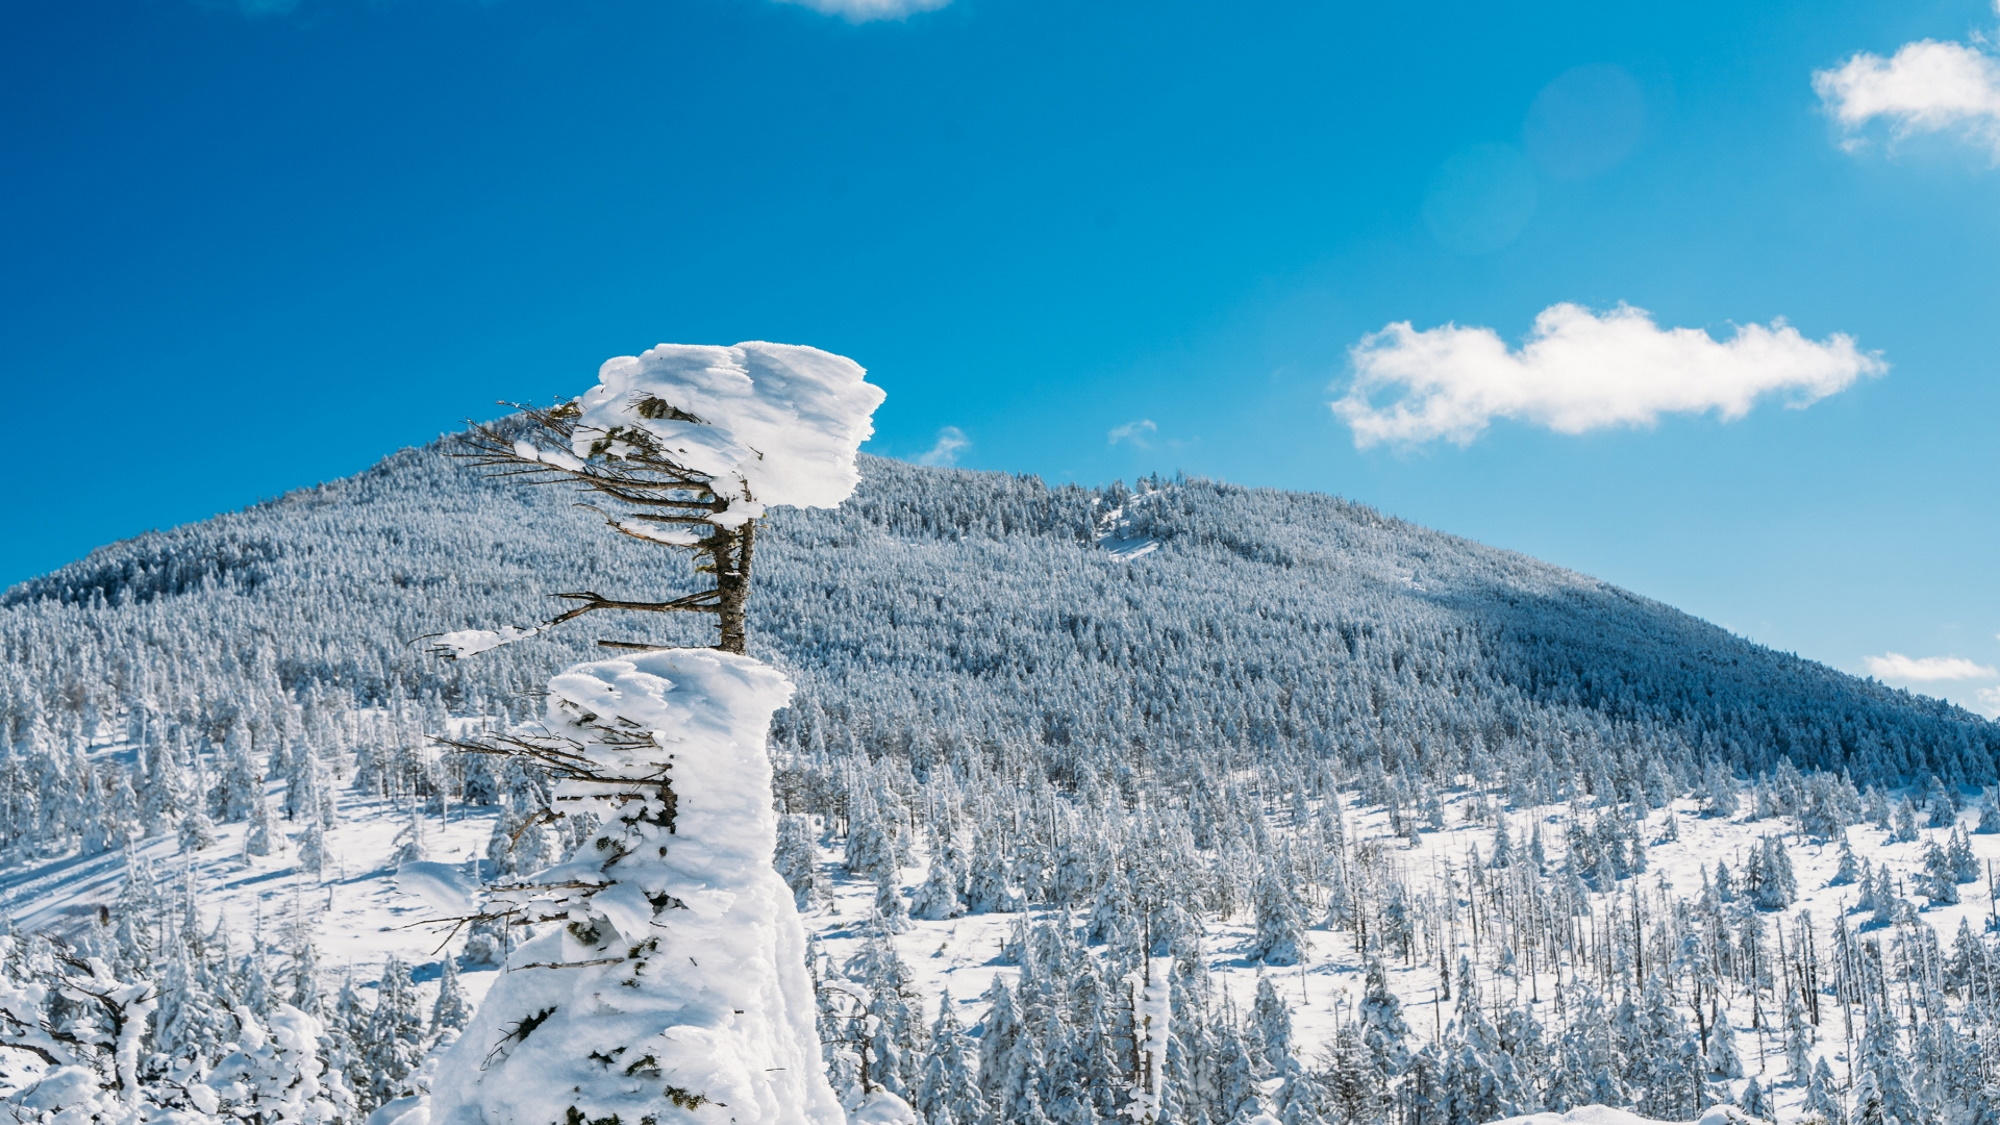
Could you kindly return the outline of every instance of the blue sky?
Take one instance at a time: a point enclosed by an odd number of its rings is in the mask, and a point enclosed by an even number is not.
[[[805,342],[856,357],[889,392],[873,451],[1094,483],[1156,470],[1339,493],[1399,515],[1580,569],[1830,664],[2000,712],[2000,66],[1988,42],[2000,20],[1984,3],[1398,5],[991,0],[827,10],[766,0],[63,0],[30,0],[0,11],[0,379],[12,403],[12,456],[0,463],[0,582],[59,566],[97,544],[348,473],[509,400],[577,394],[604,358],[663,342]]]

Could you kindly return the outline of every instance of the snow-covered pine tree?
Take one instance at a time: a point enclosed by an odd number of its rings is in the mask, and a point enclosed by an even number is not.
[[[1254,902],[1256,930],[1247,954],[1250,958],[1272,966],[1295,966],[1307,957],[1307,948],[1300,908],[1290,880],[1277,863],[1267,861],[1260,872]]]
[[[1957,904],[1960,900],[1954,868],[1948,855],[1933,839],[1925,848],[1922,875],[1920,881],[1920,893],[1924,894],[1934,906]]]
[[[1405,1042],[1411,1031],[1402,1013],[1402,1004],[1390,988],[1386,969],[1379,959],[1371,959],[1367,966],[1364,993],[1357,1010],[1361,1041],[1367,1047],[1369,1057],[1384,1083],[1402,1072],[1410,1055]]]
[[[1293,1030],[1290,1005],[1279,995],[1270,977],[1260,974],[1255,988],[1250,1034],[1257,1052],[1265,1062],[1267,1075],[1280,1073],[1294,1053]]]
[[[2000,834],[2000,789],[1987,791],[1981,804],[1979,820],[1974,830],[1975,834]]]
[[[1797,884],[1789,856],[1781,840],[1773,835],[1761,839],[1754,854],[1755,885],[1750,891],[1752,902],[1757,908],[1765,910],[1779,910],[1791,904],[1797,897]]]
[[[430,1020],[430,1034],[433,1039],[456,1033],[465,1026],[470,1017],[472,1005],[463,987],[455,957],[448,954],[441,959],[441,975],[438,995],[433,1004]]]
[[[320,1020],[290,1004],[280,1002],[262,1022],[247,1009],[237,1008],[238,1031],[234,1049],[217,1063],[203,1081],[216,1103],[212,1110],[221,1120],[272,1125],[328,1125],[355,1120],[360,1105],[339,1071],[327,1068],[319,1047],[326,1030]],[[195,1109],[206,1099],[196,1092]]]
[[[16,1120],[81,1125],[136,1125],[146,1119],[145,1094],[141,1084],[142,1051],[159,993],[149,981],[117,979],[102,957],[81,958],[75,950],[36,938],[39,949],[20,951],[13,936],[0,935],[0,963],[28,967],[28,973],[0,972],[0,1046],[37,1058],[45,1067],[39,1077],[5,1098]]]
[[[541,930],[514,950],[504,973],[436,1073],[433,1120],[451,1125],[666,1125],[701,1122],[837,1125],[844,1115],[821,1066],[815,1006],[794,894],[773,867],[777,825],[766,742],[772,714],[789,700],[792,686],[780,672],[746,656],[745,614],[757,521],[768,506],[837,507],[859,480],[854,458],[882,396],[852,361],[810,348],[754,343],[725,348],[664,345],[603,364],[596,388],[558,407],[526,410],[519,429],[474,427],[468,457],[498,472],[567,479],[596,494],[606,521],[618,534],[695,552],[713,586],[660,601],[632,601],[583,590],[560,595],[572,608],[535,626],[443,633],[434,650],[461,659],[598,610],[713,614],[721,634],[714,649],[678,649],[615,641],[629,655],[574,665],[550,681],[544,721],[458,749],[518,756],[546,770],[565,809],[597,819],[570,861],[493,890],[498,913]]]
[[[813,833],[807,817],[789,813],[780,819],[775,848],[774,865],[794,893],[796,908],[802,912],[810,908],[819,889],[817,882],[817,856],[813,841]]]
[[[977,1125],[985,1118],[985,1103],[974,1080],[967,1056],[966,1037],[954,1011],[954,1003],[948,991],[940,996],[939,1014],[931,1029],[931,1051],[924,1065],[915,1106],[931,1125],[944,1125],[949,1122]]]

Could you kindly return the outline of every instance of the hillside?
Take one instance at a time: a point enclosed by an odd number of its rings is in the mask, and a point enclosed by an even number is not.
[[[787,829],[779,860],[820,940],[819,973],[849,980],[822,1018],[836,1078],[905,1092],[933,1121],[1098,1121],[1115,1111],[1131,1029],[1119,981],[1149,956],[1171,967],[1178,1052],[1174,1121],[1229,1125],[1258,1101],[1290,1120],[1472,1121],[1601,1102],[1687,1120],[1720,1098],[1790,1118],[1817,1096],[1859,1107],[1872,1087],[1933,1107],[1975,1106],[1999,1078],[2000,1058],[1949,1052],[1930,1028],[1976,1043],[1995,1026],[1995,951],[1972,926],[1993,909],[1987,865],[2000,854],[1973,802],[2000,759],[2000,727],[1959,710],[1762,648],[1664,606],[1546,564],[1408,524],[1335,498],[1179,480],[1099,491],[869,459],[861,492],[841,510],[774,515],[759,550],[752,650],[788,669],[802,689],[775,732]],[[453,664],[421,655],[422,634],[538,620],[557,590],[659,597],[683,581],[679,558],[607,534],[567,491],[497,486],[429,448],[401,453],[366,473],[208,521],[115,544],[0,596],[0,888],[22,966],[47,930],[169,986],[150,1056],[164,1075],[240,1036],[229,1006],[262,1012],[285,995],[329,1024],[321,1052],[356,1091],[356,1112],[423,1088],[423,1058],[457,1025],[428,1011],[441,993],[482,991],[500,935],[399,928],[437,914],[397,865],[421,859],[490,876],[547,863],[579,827],[525,827],[547,798],[539,778],[436,754],[425,734],[527,714],[529,692],[598,637],[687,642],[691,621],[592,622]],[[843,996],[859,994],[875,1019],[862,1052]],[[0,1087],[20,1088],[36,1068],[11,1058]]]

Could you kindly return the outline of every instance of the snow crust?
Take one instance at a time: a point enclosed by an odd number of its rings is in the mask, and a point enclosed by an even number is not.
[[[865,370],[849,359],[811,347],[748,341],[734,346],[661,344],[636,356],[617,356],[601,365],[598,385],[575,401],[582,414],[575,432],[573,453],[581,459],[600,453],[618,458],[633,449],[620,435],[641,429],[682,464],[721,482],[738,482],[749,494],[713,519],[719,526],[737,526],[761,514],[764,506],[834,507],[847,498],[860,480],[855,461],[859,445],[872,434],[871,416],[885,392],[865,381]],[[657,401],[693,418],[645,415],[661,413],[641,405]]]
[[[544,933],[521,946],[438,1071],[428,1120],[444,1125],[555,1125],[589,1092],[584,1114],[592,1121],[615,1112],[625,1122],[840,1125],[846,1119],[822,1070],[812,987],[805,968],[805,936],[789,890],[772,866],[776,829],[766,737],[772,713],[789,701],[793,687],[781,673],[753,659],[706,649],[675,649],[575,665],[551,680],[547,726],[581,742],[600,772],[643,778],[660,767],[644,750],[603,742],[605,726],[650,733],[666,755],[676,801],[671,833],[661,832],[657,853],[645,848],[608,862],[587,842],[569,862],[535,876],[540,884],[613,881],[588,900],[618,950],[658,942],[642,961],[584,945],[566,928]],[[615,797],[601,784],[566,780],[555,789],[557,802],[611,811]],[[677,1107],[662,1098],[677,1090],[699,1097],[699,1104]]]

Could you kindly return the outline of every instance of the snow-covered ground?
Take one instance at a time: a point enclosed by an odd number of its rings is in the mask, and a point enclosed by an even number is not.
[[[15,932],[47,929],[74,933],[114,906],[130,862],[144,862],[162,883],[191,878],[206,924],[238,954],[288,923],[310,928],[324,973],[371,989],[375,970],[391,956],[413,965],[426,1003],[436,993],[439,957],[459,946],[446,927],[425,924],[439,913],[412,879],[399,886],[392,860],[414,820],[421,824],[425,853],[435,863],[473,870],[484,853],[496,819],[490,810],[454,807],[445,816],[415,815],[409,805],[362,796],[342,786],[338,822],[328,833],[329,861],[319,877],[302,873],[289,847],[264,858],[244,855],[245,824],[219,825],[216,844],[189,857],[170,838],[145,841],[128,852],[17,865],[0,872],[0,901]],[[1781,832],[1797,878],[1799,898],[1783,917],[1809,909],[1824,943],[1834,920],[1851,909],[1858,887],[1830,885],[1839,859],[1836,845],[1806,840],[1786,819],[1703,818],[1689,798],[1647,817],[1649,870],[1635,878],[1646,893],[1693,897],[1719,860],[1740,873],[1761,838]],[[1267,977],[1290,1004],[1303,1055],[1310,1057],[1354,1013],[1363,988],[1365,963],[1349,931],[1314,928],[1306,933],[1311,956],[1301,965],[1276,969],[1253,963],[1243,953],[1255,929],[1247,911],[1237,917],[1208,920],[1204,936],[1209,970],[1240,1011],[1250,1010],[1259,978]],[[992,980],[1019,974],[1001,950],[1019,925],[1053,916],[1033,909],[1023,914],[983,914],[938,921],[915,920],[893,938],[933,1019],[939,996],[950,995],[963,1025],[976,1028]],[[1353,845],[1377,844],[1420,895],[1464,874],[1472,852],[1491,852],[1492,825],[1467,823],[1468,793],[1446,800],[1443,831],[1426,831],[1414,847],[1391,830],[1385,809],[1350,805],[1345,813]],[[825,837],[820,851],[821,875],[831,894],[804,915],[807,928],[835,965],[858,953],[871,933],[877,888],[841,869],[838,838]],[[1730,1011],[1746,1082],[1757,1077],[1775,1099],[1781,1121],[1796,1116],[1803,1089],[1786,1083],[1781,1034],[1752,1030],[1752,1012]],[[1416,1044],[1440,1035],[1454,1008],[1441,998],[1439,965],[1388,964]],[[1945,842],[1949,828],[1920,828],[1917,841],[1899,843],[1866,822],[1847,830],[1854,854],[1869,865],[1885,863],[1909,899],[1929,841]],[[1924,909],[1913,918],[1934,928],[1949,949],[1962,921],[1983,932],[2000,907],[1983,879],[1961,887],[1963,902]],[[1552,1003],[1558,979],[1550,969],[1494,971],[1490,952],[1476,961],[1487,994],[1511,1001]],[[1538,821],[1556,864],[1569,807],[1550,806],[1506,814],[1517,841]],[[1848,1046],[1830,1025],[1817,1049],[1838,1076],[1846,1072]],[[2000,860],[2000,835],[1971,835],[1971,845],[1986,871]],[[474,966],[462,978],[475,1001],[495,980],[494,970]],[[1626,1125],[1618,1121],[1539,1115],[1534,1125]],[[901,873],[904,893],[912,895],[925,876],[922,855]],[[1968,810],[1960,819],[1968,830],[1976,817]],[[1766,999],[1766,1028],[1777,1021]]]
[[[435,996],[437,962],[448,928],[426,923],[440,913],[422,897],[398,887],[393,859],[413,818],[422,825],[425,850],[430,860],[464,866],[483,855],[497,815],[492,809],[454,807],[444,816],[414,816],[406,803],[366,797],[344,786],[338,790],[339,818],[328,832],[328,861],[319,877],[301,873],[293,847],[262,857],[244,855],[245,823],[216,825],[217,844],[188,856],[171,837],[153,838],[130,849],[89,858],[72,857],[0,868],[0,903],[14,932],[52,931],[75,934],[95,915],[112,910],[133,860],[148,865],[162,885],[191,877],[206,923],[238,956],[299,919],[311,929],[325,965],[336,980],[345,968],[357,974],[358,982],[373,988],[373,972],[392,956],[418,968],[419,985]],[[466,973],[463,984],[475,998],[483,994],[495,974],[475,969]]]
[[[1683,799],[1648,818],[1650,869],[1635,880],[1691,899],[1719,860],[1739,874],[1760,838],[1783,831],[1800,894],[1785,918],[1809,910],[1825,943],[1833,920],[1851,909],[1858,887],[1829,885],[1838,865],[1836,845],[1806,840],[1787,819],[1702,818],[1693,799]],[[1242,953],[1256,932],[1248,911],[1238,917],[1209,921],[1205,934],[1209,971],[1240,1011],[1250,1011],[1259,979],[1268,977],[1292,1007],[1295,1033],[1309,1058],[1357,1011],[1367,965],[1349,932],[1318,928],[1307,931],[1312,956],[1296,967],[1272,968],[1252,962]],[[985,914],[940,921],[915,920],[893,939],[932,1004],[946,993],[960,1006],[960,1023],[973,1027],[984,1013],[983,997],[995,977],[1019,974],[1001,955],[1020,915]],[[1490,855],[1493,828],[1463,822],[1471,795],[1446,801],[1447,830],[1426,833],[1415,847],[1390,830],[1388,812],[1380,807],[1350,808],[1346,816],[1354,842],[1377,841],[1389,847],[1413,890],[1423,893],[1454,872],[1462,879],[1471,849]],[[876,887],[842,873],[836,849],[824,850],[824,871],[836,889],[829,903],[808,913],[806,922],[836,963],[856,954],[870,935]],[[1796,1117],[1804,1089],[1781,1084],[1787,1069],[1768,996],[1762,1014],[1767,1030],[1758,1036],[1747,999],[1729,1011],[1745,1073],[1736,1090],[1758,1078],[1780,1108],[1780,1121]],[[1386,964],[1416,1043],[1435,1040],[1454,1016],[1437,964],[1400,965]],[[1887,864],[1904,896],[1922,902],[1909,888],[1923,868],[1927,842],[1945,843],[1950,828],[1920,828],[1916,842],[1893,843],[1888,832],[1861,823],[1847,830],[1854,855],[1870,864]],[[1927,908],[1917,915],[1948,949],[1963,920],[1981,933],[2000,910],[1991,886],[1982,882],[1963,886],[1960,904]],[[1478,964],[1488,992],[1522,1004],[1539,995],[1538,1014],[1546,1013],[1557,992],[1555,971],[1496,973],[1468,939],[1460,948]],[[1554,805],[1508,814],[1517,841],[1539,820],[1556,863],[1570,807]],[[1643,1120],[1621,1112],[1601,1120],[1545,1113],[1517,1120],[1542,1125],[1626,1125]],[[1972,835],[1971,843],[1983,866],[2000,863],[2000,835]],[[1826,1037],[1818,1051],[1843,1076],[1849,1055],[1837,1034]],[[926,872],[920,865],[903,870],[906,891],[913,891]],[[1680,839],[1661,840],[1671,817]],[[1968,811],[1960,821],[1969,830],[1977,818]],[[1595,895],[1601,908],[1618,895]]]

